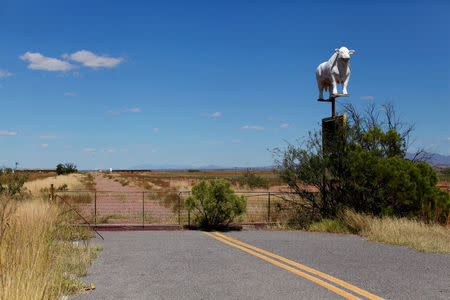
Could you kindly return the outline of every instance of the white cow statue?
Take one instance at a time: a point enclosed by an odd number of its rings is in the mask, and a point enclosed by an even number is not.
[[[345,47],[341,47],[340,49],[335,49],[335,52],[331,58],[327,61],[320,64],[317,68],[316,72],[316,76],[319,92],[319,100],[323,100],[323,90],[329,91],[330,95],[330,98],[332,98],[336,95],[338,95],[337,86],[338,83],[342,84],[343,94],[347,95],[347,88],[350,76],[351,71],[350,66],[350,55],[354,54],[356,50],[349,50]]]

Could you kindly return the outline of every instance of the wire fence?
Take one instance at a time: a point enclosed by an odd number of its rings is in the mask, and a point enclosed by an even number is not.
[[[190,195],[190,191],[178,191],[168,190],[133,192],[101,191],[93,191],[74,190],[70,191],[55,191],[54,193],[78,211],[92,225],[110,224],[149,225],[157,224],[185,226],[195,222],[195,216],[186,210],[184,206],[186,198]],[[245,196],[247,203],[246,212],[235,221],[242,224],[284,222],[289,218],[289,212],[286,208],[286,198],[292,197],[295,193],[283,192],[260,192],[239,191],[235,194]]]

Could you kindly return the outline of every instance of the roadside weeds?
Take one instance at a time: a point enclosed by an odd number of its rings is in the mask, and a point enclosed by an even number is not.
[[[404,218],[386,217],[379,218],[368,215],[359,214],[347,209],[342,215],[335,219],[324,219],[309,226],[307,231],[338,233],[356,234],[365,238],[369,241],[381,242],[389,244],[406,246],[413,249],[423,252],[434,253],[450,253],[450,228],[436,224],[426,224],[422,222]]]
[[[19,204],[11,219],[9,226],[3,238],[0,248],[1,263],[0,268],[0,299],[57,299],[63,295],[73,294],[78,292],[87,285],[79,281],[79,277],[86,275],[88,267],[98,255],[100,247],[89,245],[88,240],[79,243],[73,241],[82,238],[89,238],[89,232],[80,232],[85,230],[71,226],[61,218],[65,217],[54,204],[38,200],[30,200]]]

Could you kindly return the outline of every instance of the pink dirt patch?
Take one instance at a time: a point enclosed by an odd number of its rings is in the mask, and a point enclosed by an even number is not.
[[[119,182],[100,176],[95,176],[94,181],[96,185],[96,190],[99,192],[113,192],[111,191],[118,192],[141,192],[146,191],[143,189],[138,187],[130,186],[124,186]]]
[[[173,211],[172,207],[167,207],[162,204],[162,200],[165,195],[164,192],[157,193],[145,190],[141,188],[128,185],[124,186],[119,182],[100,176],[95,176],[96,191],[91,193],[95,195],[92,203],[84,206],[82,210],[92,216],[96,215],[97,224],[103,223],[106,224],[178,224],[178,211]]]

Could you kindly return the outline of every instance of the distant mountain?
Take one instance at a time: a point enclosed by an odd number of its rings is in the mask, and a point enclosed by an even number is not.
[[[273,170],[274,166],[245,167],[235,167],[214,165],[196,166],[195,165],[183,164],[178,165],[174,164],[142,164],[131,167],[130,169],[137,169],[141,170],[145,169],[156,170],[187,170],[191,169],[207,171],[217,170],[218,171],[244,171],[248,169],[254,171]],[[443,155],[435,153],[430,153],[430,160],[426,161],[430,164],[435,167],[443,168],[450,167],[450,155]],[[414,153],[407,153],[405,158],[411,159],[414,157]]]
[[[160,170],[170,170],[187,169],[191,169],[194,168],[190,165],[181,165],[163,164],[159,165],[151,164],[140,164],[142,165],[137,165],[130,168],[131,169],[141,169]]]
[[[240,171],[249,169],[254,171],[259,170],[271,170],[275,167],[271,166],[253,167],[230,167],[214,165],[199,166],[189,165],[179,165],[163,164],[159,165],[149,164],[143,164],[131,167],[130,169],[135,170],[141,170],[145,169],[156,170],[187,170],[192,169],[204,171],[220,170],[221,171],[232,171],[236,170]]]
[[[430,157],[430,158],[427,162],[433,166],[444,167],[450,167],[450,155],[443,155],[435,153],[429,153]],[[411,153],[407,153],[405,158],[412,159],[414,156],[415,155]]]
[[[432,156],[430,162],[431,164],[436,165],[441,165],[450,166],[450,155],[432,154]]]

